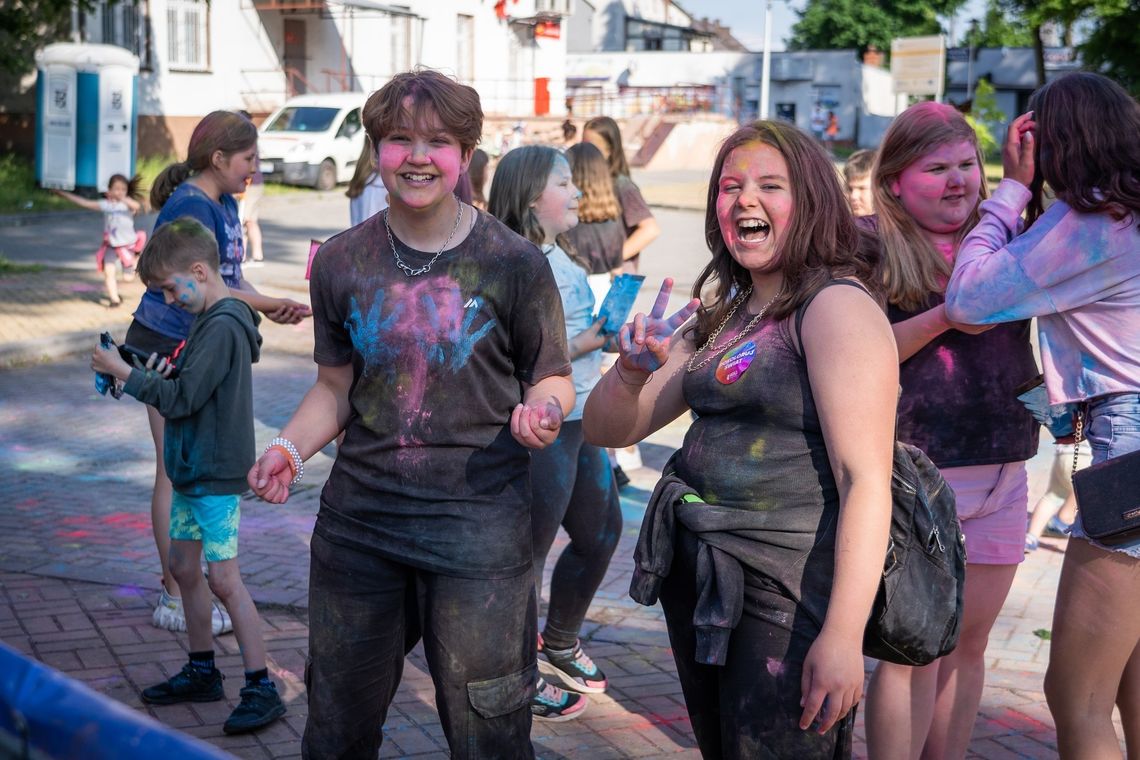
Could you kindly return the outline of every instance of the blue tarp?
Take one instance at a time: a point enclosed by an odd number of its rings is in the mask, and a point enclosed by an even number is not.
[[[29,659],[0,642],[0,758],[115,760],[170,757],[180,760],[221,760],[232,756],[202,741],[181,733],[94,691],[82,684],[44,665]]]

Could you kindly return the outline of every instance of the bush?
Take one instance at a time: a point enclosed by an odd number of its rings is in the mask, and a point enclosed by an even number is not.
[[[5,214],[74,209],[74,205],[53,193],[36,187],[34,179],[34,166],[32,162],[20,156],[9,154],[0,157],[0,212]]]

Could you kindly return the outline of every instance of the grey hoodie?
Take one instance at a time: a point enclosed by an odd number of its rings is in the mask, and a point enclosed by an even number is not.
[[[228,296],[219,301],[197,317],[192,326],[184,349],[178,360],[179,374],[175,379],[165,379],[155,372],[133,369],[125,387],[125,392],[156,408],[165,419],[164,464],[175,490],[186,496],[239,494],[247,489],[246,476],[255,461],[255,448],[252,407],[252,364],[259,359],[261,339],[256,327],[260,319],[248,304]]]

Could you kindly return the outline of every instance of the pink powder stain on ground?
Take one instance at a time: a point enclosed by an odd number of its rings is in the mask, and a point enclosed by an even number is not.
[[[70,291],[74,293],[84,293],[97,292],[101,290],[100,287],[82,283],[77,283],[70,286]]]
[[[151,524],[149,519],[133,513],[115,513],[101,517],[99,521],[104,524],[113,526],[117,529],[124,529],[147,533],[151,532]]]

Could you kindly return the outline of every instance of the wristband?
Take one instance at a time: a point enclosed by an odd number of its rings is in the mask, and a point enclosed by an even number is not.
[[[267,453],[271,450],[276,449],[282,450],[286,455],[287,462],[293,475],[289,485],[292,486],[300,482],[304,475],[304,463],[298,451],[295,446],[290,440],[280,437],[276,437],[269,442],[263,453]]]
[[[291,478],[295,478],[297,474],[297,470],[290,453],[284,446],[278,445],[274,445],[272,446],[268,446],[265,450],[266,454],[273,451],[281,453],[286,462],[289,469]]]

